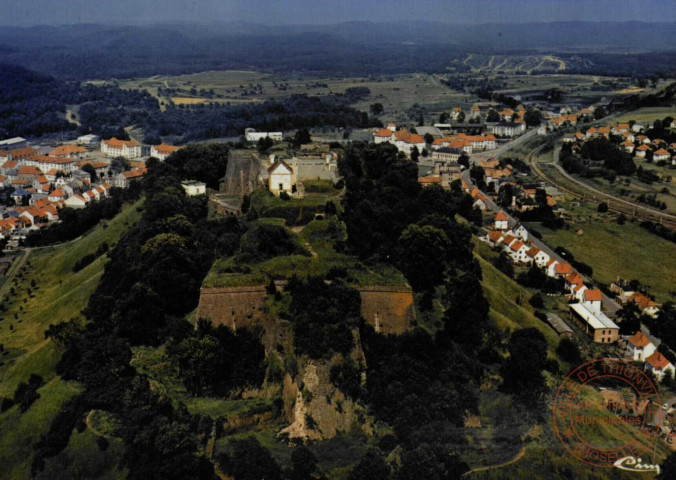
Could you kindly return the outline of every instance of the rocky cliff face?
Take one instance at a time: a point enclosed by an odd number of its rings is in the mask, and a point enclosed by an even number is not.
[[[364,412],[362,407],[353,401],[331,383],[329,379],[331,366],[341,359],[335,358],[331,360],[306,360],[295,381],[287,375],[284,381],[284,408],[290,425],[279,432],[279,436],[294,440],[318,440],[334,438],[339,432],[347,432],[356,426],[365,430],[367,434],[371,434],[371,426],[364,422]]]
[[[357,425],[371,435],[371,426],[367,423],[364,409],[330,382],[331,367],[345,361],[340,354],[330,359],[316,360],[296,355],[293,344],[293,328],[289,321],[272,317],[265,309],[266,287],[258,286],[222,288],[203,288],[198,309],[198,318],[208,318],[216,325],[225,325],[233,329],[254,326],[263,327],[262,339],[270,365],[261,396],[269,397],[273,391],[278,396],[281,389],[284,417],[290,425],[280,431],[279,435],[290,440],[319,440],[333,438],[340,432],[347,432]],[[362,303],[361,312],[365,320],[377,330],[385,334],[401,334],[412,328],[415,321],[412,290],[407,287],[372,286],[359,288]],[[366,366],[358,331],[352,333],[354,337],[354,347],[350,354],[353,364]]]

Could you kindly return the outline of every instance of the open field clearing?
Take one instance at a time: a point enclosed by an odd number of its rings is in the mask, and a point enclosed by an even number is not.
[[[676,245],[643,229],[636,223],[627,222],[623,225],[618,225],[616,221],[617,214],[597,214],[595,202],[584,203],[579,207],[571,208],[570,203],[566,202],[562,204],[572,216],[569,229],[550,230],[538,224],[533,224],[534,229],[542,233],[544,241],[553,248],[561,245],[572,252],[576,260],[592,266],[594,279],[606,285],[616,281],[618,276],[627,279],[637,279],[648,286],[658,303],[676,300]]]

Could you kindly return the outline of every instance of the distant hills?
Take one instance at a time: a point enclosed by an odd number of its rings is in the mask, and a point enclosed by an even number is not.
[[[20,27],[5,27],[0,30],[0,61],[19,64],[40,71],[68,78],[85,79],[189,73],[197,71],[236,68],[337,75],[391,74],[415,71],[444,72],[449,65],[463,59],[469,53],[522,55],[543,52],[565,55],[592,55],[594,68],[589,73],[613,73],[631,75],[673,71],[676,60],[676,24],[631,22],[615,23],[572,22],[474,25],[415,21],[411,22],[349,22],[332,25],[299,25],[271,26],[238,22],[218,25],[170,24],[144,26],[84,25]],[[631,58],[626,67],[614,55],[641,57],[641,62]]]

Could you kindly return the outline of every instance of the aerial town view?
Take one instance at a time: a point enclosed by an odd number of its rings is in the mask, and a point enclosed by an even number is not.
[[[0,5],[0,480],[96,479],[323,480],[676,479],[676,11],[672,0],[430,0],[412,1],[208,0],[25,0]]]

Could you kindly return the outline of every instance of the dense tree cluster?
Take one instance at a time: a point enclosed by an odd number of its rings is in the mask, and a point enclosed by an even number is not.
[[[262,381],[264,366],[263,348],[254,334],[243,331],[232,332],[203,325],[196,331],[183,319],[197,304],[201,282],[216,257],[233,255],[245,228],[233,217],[216,220],[207,220],[206,198],[186,196],[180,182],[187,175],[190,179],[207,181],[212,168],[195,168],[193,177],[184,166],[197,159],[185,158],[183,163],[149,161],[143,188],[146,199],[141,220],[121,238],[112,252],[100,283],[84,313],[88,322],[84,325],[76,320],[50,327],[46,335],[53,339],[61,357],[56,370],[63,378],[78,380],[86,390],[63,407],[36,448],[34,472],[43,468],[45,458],[56,454],[66,446],[72,430],[88,409],[99,408],[112,412],[121,420],[120,433],[124,441],[124,465],[129,469],[129,478],[214,478],[213,467],[206,459],[197,456],[197,434],[212,426],[190,415],[183,406],[173,407],[169,400],[152,392],[146,378],[130,366],[132,345],[155,345],[169,339],[168,353],[177,366],[189,391],[194,394],[223,393]],[[215,145],[194,149],[193,154],[207,162],[219,162],[210,149],[220,149]]]
[[[224,326],[214,328],[208,320],[200,320],[197,330],[185,335],[181,340],[175,338],[167,350],[177,364],[180,376],[189,392],[197,396],[227,396],[231,391],[249,386],[256,387],[262,384],[265,372],[264,349],[259,340],[257,334],[247,329],[239,329],[235,333],[231,328]]]
[[[297,353],[306,354],[313,358],[330,358],[337,353],[348,354],[353,348],[353,339],[352,332],[359,324],[361,308],[361,299],[357,290],[346,285],[339,279],[328,284],[319,278],[311,278],[303,281],[292,276],[286,289],[290,294],[292,299],[288,314],[293,323],[294,339],[294,345]]]

